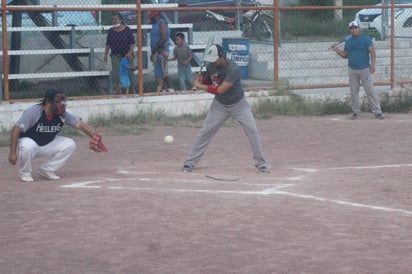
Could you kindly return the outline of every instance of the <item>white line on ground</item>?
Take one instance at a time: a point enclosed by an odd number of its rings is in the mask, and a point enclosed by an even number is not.
[[[266,195],[274,194],[277,195],[283,195],[301,198],[304,199],[310,199],[323,202],[328,202],[337,204],[341,205],[345,205],[355,207],[365,208],[375,210],[400,213],[412,216],[412,211],[404,210],[402,209],[392,208],[381,206],[371,205],[358,203],[339,200],[324,198],[311,195],[309,195],[293,193],[285,191],[280,191],[276,189],[265,189],[267,190],[263,190],[267,193]]]
[[[323,170],[340,170],[359,169],[376,169],[393,168],[412,167],[412,164],[394,164],[390,165],[383,165],[363,166],[353,166],[339,167],[319,168],[318,169],[314,168],[291,168],[289,169],[300,171],[309,172],[307,173],[311,172],[311,173]]]
[[[394,164],[390,165],[383,165],[365,166],[355,166],[341,167],[337,167],[327,168],[323,170],[336,170],[355,169],[376,169],[393,168],[408,167],[412,167],[412,164]]]
[[[105,183],[109,181],[117,181],[121,180],[123,181],[126,179],[112,179],[108,180],[102,180],[79,182],[60,186],[66,188],[102,188],[116,190],[131,190],[142,191],[165,192],[197,193],[225,194],[246,195],[261,195],[265,196],[272,195],[278,195],[289,196],[304,199],[315,200],[315,201],[332,203],[346,206],[362,208],[379,211],[399,213],[412,216],[412,211],[375,205],[364,204],[340,200],[332,199],[311,195],[295,193],[280,190],[280,189],[292,186],[292,184],[280,184],[273,188],[268,188],[258,191],[221,190],[199,189],[186,189],[164,188],[142,187],[114,186],[106,186],[108,187],[92,185],[93,184]],[[129,180],[133,179],[136,180],[136,178],[129,178]]]

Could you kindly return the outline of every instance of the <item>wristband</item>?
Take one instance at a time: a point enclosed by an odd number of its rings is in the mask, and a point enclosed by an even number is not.
[[[218,86],[212,85],[208,85],[207,92],[208,92],[212,94],[216,94],[214,95],[218,94]]]

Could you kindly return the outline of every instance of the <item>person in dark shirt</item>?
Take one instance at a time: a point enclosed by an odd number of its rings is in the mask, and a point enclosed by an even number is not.
[[[113,82],[115,86],[113,93],[120,94],[121,90],[119,74],[121,57],[121,51],[126,51],[127,52],[126,56],[131,64],[133,63],[133,51],[135,44],[135,40],[131,29],[127,26],[123,24],[123,19],[121,14],[117,12],[112,14],[112,19],[113,27],[111,27],[107,35],[106,42],[104,57],[105,64],[108,62],[109,50],[110,54],[112,69],[112,74]],[[129,77],[131,82],[131,86],[134,87],[134,83],[133,70],[129,70]]]
[[[77,146],[74,141],[67,137],[57,135],[65,124],[77,128],[92,138],[94,133],[89,126],[70,113],[66,111],[66,97],[62,91],[55,89],[51,89],[46,92],[44,97],[41,102],[32,106],[25,110],[20,118],[12,128],[10,142],[9,161],[12,165],[16,165],[19,160],[19,176],[22,182],[33,182],[32,171],[32,159],[39,157],[47,157],[47,160],[40,165],[39,175],[47,179],[56,180],[61,179],[55,172],[62,168]]]

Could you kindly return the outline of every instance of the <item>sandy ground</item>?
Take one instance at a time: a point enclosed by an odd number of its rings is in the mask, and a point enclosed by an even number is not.
[[[384,121],[377,120],[370,114],[363,114],[361,121],[351,121],[348,116],[306,117],[280,117],[258,122],[266,158],[271,170],[269,174],[256,174],[248,140],[240,127],[223,127],[214,138],[202,160],[192,173],[182,173],[180,169],[199,129],[187,127],[158,127],[140,136],[103,136],[109,152],[105,154],[97,154],[87,149],[88,138],[76,137],[77,150],[60,173],[62,179],[58,181],[47,181],[34,174],[35,182],[30,184],[18,182],[17,167],[7,163],[8,147],[0,148],[0,273],[412,273],[412,182],[412,161],[411,148],[412,114],[387,115]],[[204,175],[228,175],[241,177],[235,181],[222,181],[209,178]],[[164,135],[174,135],[175,143],[167,144],[163,142]],[[36,170],[43,159],[36,159],[34,163]]]

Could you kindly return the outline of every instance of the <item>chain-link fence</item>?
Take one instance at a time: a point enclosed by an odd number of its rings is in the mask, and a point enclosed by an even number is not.
[[[50,87],[63,89],[70,96],[105,96],[115,94],[118,80],[118,65],[112,66],[113,58],[105,58],[106,41],[113,24],[113,12],[119,13],[123,22],[131,31],[134,39],[133,58],[129,58],[129,76],[131,84],[128,94],[156,95],[157,84],[151,59],[151,31],[153,26],[147,15],[152,11],[158,11],[169,27],[170,47],[169,58],[173,55],[177,33],[182,33],[193,52],[191,63],[193,73],[198,72],[202,64],[204,48],[211,42],[221,44],[228,58],[239,64],[243,81],[260,81],[269,88],[287,85],[292,88],[334,87],[347,85],[346,60],[339,57],[330,48],[333,43],[340,41],[342,48],[348,32],[348,23],[356,19],[362,27],[362,32],[375,39],[377,58],[375,78],[376,84],[387,85],[411,81],[412,61],[412,0],[390,1],[368,0],[356,1],[328,0],[261,0],[203,1],[199,0],[143,1],[141,5],[133,2],[111,0],[64,0],[6,0],[7,4],[2,7],[2,82],[1,100],[33,98],[43,94],[45,89]],[[176,61],[168,61],[168,71],[171,81],[169,89],[181,91]],[[187,89],[191,89],[191,84],[187,82]]]

